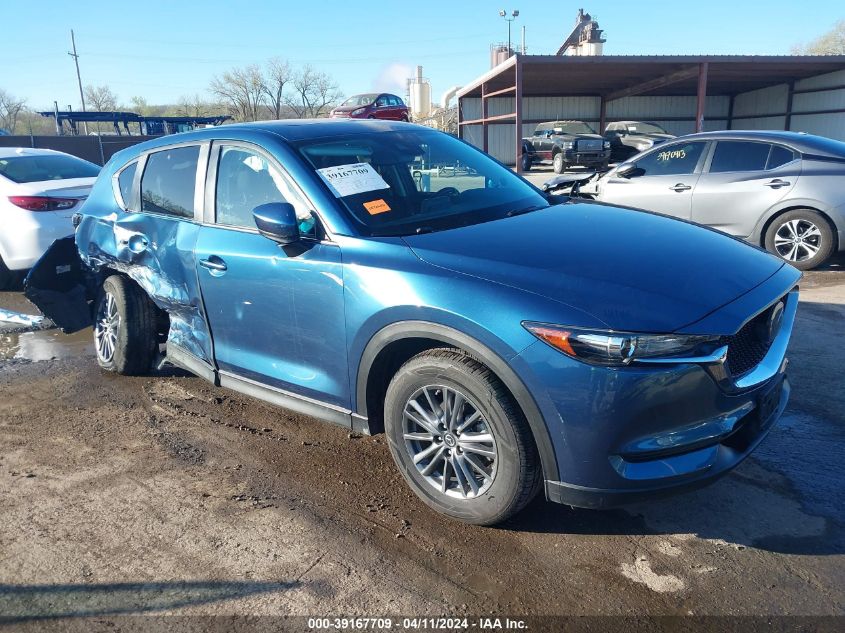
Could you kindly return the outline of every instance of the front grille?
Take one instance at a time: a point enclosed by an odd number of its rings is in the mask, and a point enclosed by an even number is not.
[[[596,151],[600,151],[602,148],[603,139],[582,139],[577,141],[576,146],[577,151],[581,152]]]
[[[768,350],[774,337],[778,332],[769,333],[769,321],[773,311],[783,306],[783,300],[755,317],[747,323],[735,334],[724,339],[728,347],[726,366],[732,376],[737,378],[749,372],[761,362]]]

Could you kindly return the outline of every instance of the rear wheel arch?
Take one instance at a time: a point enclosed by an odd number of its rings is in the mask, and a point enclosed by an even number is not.
[[[811,211],[821,216],[828,224],[832,232],[834,242],[832,251],[836,252],[840,246],[837,241],[838,235],[838,230],[835,224],[828,214],[819,209],[807,204],[792,205],[779,209],[766,219],[760,230],[756,240],[758,245],[762,248],[766,249],[766,236],[768,231],[771,226],[778,218],[787,213],[793,211],[806,210]]]
[[[384,397],[391,378],[402,365],[422,351],[446,347],[453,348],[476,360],[491,370],[507,389],[527,421],[539,454],[544,477],[553,479],[557,477],[558,468],[550,437],[539,409],[533,397],[517,375],[498,354],[476,339],[456,329],[435,323],[420,321],[406,321],[388,325],[374,335],[365,348],[358,366],[356,386],[356,413],[368,419],[371,433],[382,432]]]

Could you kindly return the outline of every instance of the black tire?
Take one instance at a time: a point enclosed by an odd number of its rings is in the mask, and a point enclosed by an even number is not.
[[[0,256],[0,291],[12,289],[12,288],[18,279],[18,275],[14,271],[9,270],[2,258]]]
[[[770,224],[766,232],[764,240],[765,248],[770,252],[780,257],[799,270],[809,270],[824,264],[832,255],[835,245],[834,235],[829,223],[822,215],[812,209],[795,209],[776,217]],[[797,235],[799,240],[806,240],[793,245],[782,240],[788,239],[793,235]],[[815,249],[815,253],[811,255],[811,249]]]
[[[508,391],[496,376],[480,362],[455,349],[435,349],[422,352],[405,363],[397,372],[388,386],[385,402],[385,430],[392,455],[400,471],[414,492],[429,506],[440,513],[467,523],[482,525],[492,525],[505,520],[521,510],[536,494],[541,484],[541,469],[537,450],[524,416]],[[429,387],[435,400],[447,393],[459,394],[467,400],[457,411],[466,413],[465,420],[474,417],[467,412],[476,410],[481,416],[475,424],[481,426],[481,432],[492,435],[495,458],[489,465],[491,477],[478,479],[480,471],[470,469],[470,461],[486,462],[489,458],[478,458],[476,452],[466,447],[475,443],[467,438],[480,428],[474,425],[464,432],[443,429],[441,437],[432,436],[432,440],[405,440],[406,406],[425,387]],[[451,489],[448,495],[439,489],[444,478],[440,475],[440,484],[428,478],[417,468],[424,469],[437,459]],[[415,466],[412,451],[423,451],[433,447],[448,454],[450,446],[455,456],[445,457],[438,451],[427,461],[423,459]],[[461,480],[454,461],[449,466],[443,465],[446,459],[459,460],[467,467]],[[470,472],[479,490],[473,492],[465,475]],[[453,481],[460,491],[451,490]],[[442,405],[437,411],[444,412]]]
[[[561,174],[565,171],[566,167],[564,156],[562,152],[557,152],[553,157],[553,169],[555,174]]]
[[[96,302],[94,332],[96,354],[98,363],[103,369],[123,375],[141,375],[149,372],[158,352],[158,340],[156,327],[157,319],[156,308],[144,291],[136,284],[127,278],[119,275],[112,275],[106,279],[101,288]],[[111,297],[113,304],[114,312],[118,317],[112,330],[114,334],[110,350],[101,344],[107,328],[105,320],[115,321],[109,318],[110,309],[108,303]]]
[[[523,172],[527,172],[531,170],[532,164],[532,156],[524,150],[521,157],[521,167]]]

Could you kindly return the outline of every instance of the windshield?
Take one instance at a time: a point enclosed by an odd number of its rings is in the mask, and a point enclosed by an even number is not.
[[[363,106],[368,105],[373,103],[378,96],[378,94],[362,94],[356,95],[350,97],[341,104],[343,106]]]
[[[56,155],[24,155],[0,158],[0,174],[16,183],[24,183],[79,178],[96,177],[100,169],[97,165],[69,155],[58,154]]]
[[[668,134],[663,128],[656,124],[643,122],[627,123],[627,129],[629,133],[650,134]]]
[[[554,123],[554,134],[569,134],[573,135],[582,134],[595,134],[595,131],[586,123],[579,121],[563,121]]]
[[[352,217],[362,233],[372,236],[394,236],[442,230],[484,222],[550,206],[545,197],[513,173],[473,147],[448,135],[436,131],[415,130],[371,133],[303,141],[296,144],[298,150]]]

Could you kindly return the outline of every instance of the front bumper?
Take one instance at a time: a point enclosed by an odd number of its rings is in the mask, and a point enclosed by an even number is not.
[[[584,152],[580,152],[574,149],[563,150],[564,162],[571,165],[593,165],[604,164],[610,161],[611,149],[600,151]]]
[[[661,497],[697,489],[708,485],[729,472],[745,459],[766,436],[771,428],[786,408],[791,389],[788,379],[784,376],[782,380],[773,380],[778,394],[778,406],[765,419],[761,419],[753,403],[749,402],[750,408],[721,438],[706,442],[703,447],[686,452],[640,461],[631,461],[620,456],[612,456],[611,462],[618,472],[631,481],[641,481],[643,485],[620,488],[595,488],[557,481],[545,480],[546,497],[551,501],[573,506],[596,509],[604,509]],[[724,416],[712,420],[715,426],[721,426]]]
[[[798,300],[797,291],[788,293],[783,326],[762,361],[753,370],[734,380],[722,372],[724,355],[715,354],[704,358],[674,359],[672,363],[632,365],[620,368],[591,366],[575,360],[541,342],[534,343],[515,357],[519,373],[532,379],[531,389],[543,417],[557,461],[557,473],[545,472],[546,495],[550,500],[578,507],[606,508],[704,486],[737,466],[760,443],[787,406],[791,388],[786,375],[786,348],[791,332]]]

